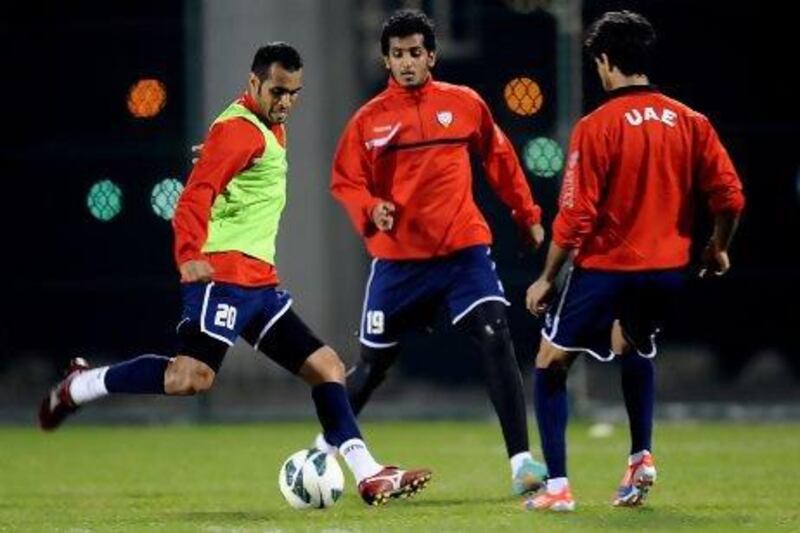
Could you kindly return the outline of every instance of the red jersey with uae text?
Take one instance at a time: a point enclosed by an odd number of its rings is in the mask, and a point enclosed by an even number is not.
[[[576,250],[575,263],[582,268],[618,271],[667,269],[685,266],[689,261],[695,195],[703,198],[712,214],[727,212],[738,213],[744,208],[745,201],[739,177],[716,132],[706,117],[649,86],[637,86],[618,89],[605,104],[581,120],[573,131],[559,203],[559,211],[553,225],[553,240],[561,247]]]

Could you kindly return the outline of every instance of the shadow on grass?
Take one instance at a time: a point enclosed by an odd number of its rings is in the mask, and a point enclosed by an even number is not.
[[[508,496],[501,496],[485,498],[459,498],[437,499],[424,499],[426,496],[421,496],[410,501],[408,506],[428,508],[460,507],[465,506],[474,507],[481,504],[500,505],[507,505],[510,501]]]

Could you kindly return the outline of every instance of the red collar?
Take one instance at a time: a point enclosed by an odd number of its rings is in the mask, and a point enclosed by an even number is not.
[[[245,107],[250,111],[263,120],[260,110],[256,101],[252,98],[248,92],[244,92],[242,96],[239,101]]]
[[[258,117],[261,122],[275,134],[278,139],[280,144],[283,146],[285,142],[284,139],[285,131],[282,124],[270,124],[261,114],[257,102],[252,98],[248,92],[244,92],[240,98],[237,101]]]

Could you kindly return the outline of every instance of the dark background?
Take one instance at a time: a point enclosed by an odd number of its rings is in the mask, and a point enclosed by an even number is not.
[[[4,267],[10,290],[6,296],[8,318],[3,321],[2,355],[45,353],[62,362],[78,349],[104,354],[168,348],[179,303],[171,254],[171,229],[169,223],[153,215],[150,205],[151,187],[168,176],[184,180],[189,163],[185,141],[182,94],[189,89],[184,85],[183,14],[181,2],[51,2],[29,5],[3,21],[0,33],[7,60],[2,93],[8,119],[2,154],[6,191],[7,234]],[[159,78],[166,86],[168,95],[165,109],[153,119],[132,118],[125,104],[130,86],[141,78]],[[106,223],[93,219],[85,204],[90,185],[102,179],[112,179],[123,191],[122,213]]]
[[[165,177],[185,178],[189,166],[183,100],[190,90],[185,79],[185,8],[182,2],[35,2],[9,9],[0,24],[0,47],[5,58],[0,94],[5,116],[0,155],[4,192],[3,312],[0,327],[0,369],[17,357],[36,355],[52,358],[54,370],[76,350],[89,350],[116,359],[145,350],[169,351],[174,342],[172,330],[179,308],[169,223],[154,216],[149,204],[151,186]],[[652,81],[669,94],[709,116],[741,174],[749,202],[732,255],[733,269],[727,278],[691,284],[680,316],[667,333],[671,343],[704,345],[715,351],[721,378],[735,377],[749,358],[766,347],[778,350],[799,377],[796,303],[800,292],[797,275],[800,186],[800,116],[793,77],[797,51],[795,19],[788,4],[684,0],[656,0],[644,2],[585,1],[583,17],[586,24],[608,9],[633,8],[649,17],[660,38]],[[554,135],[556,26],[549,13],[516,14],[499,1],[481,3],[482,60],[449,62],[444,56],[436,71],[437,78],[470,85],[482,94],[519,150],[529,136]],[[476,192],[496,235],[495,255],[510,298],[519,301],[540,267],[542,256],[520,252],[521,239],[503,207],[480,178]],[[456,381],[475,378],[475,368],[448,357],[429,358],[419,353],[442,349],[459,341],[446,337],[415,337],[402,364],[406,374]],[[550,102],[533,119],[516,117],[504,107],[502,84],[521,70],[537,78]],[[138,78],[161,78],[168,90],[167,106],[154,120],[131,118],[125,106],[125,93]],[[92,183],[109,177],[124,190],[123,211],[110,222],[94,221],[86,208],[86,193]],[[532,320],[517,306],[510,312],[519,354],[529,354],[537,342]],[[548,222],[553,218],[560,175],[546,180],[531,176],[531,184]],[[592,64],[584,60],[584,112],[590,112],[604,98]],[[700,225],[699,240],[705,239],[708,228]]]

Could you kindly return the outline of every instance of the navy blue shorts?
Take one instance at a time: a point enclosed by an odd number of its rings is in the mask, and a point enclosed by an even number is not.
[[[247,287],[214,281],[182,284],[183,310],[182,318],[177,327],[181,354],[191,356],[206,363],[215,371],[219,369],[228,347],[233,345],[237,337],[241,336],[250,344],[293,373],[298,371],[309,355],[324,345],[291,309],[292,300],[288,292],[272,287]]]
[[[473,246],[444,257],[424,260],[373,260],[364,300],[360,329],[360,340],[362,344],[375,348],[386,348],[396,345],[400,336],[409,325],[428,317],[426,311],[433,306],[446,305],[451,321],[455,324],[481,303],[493,300],[509,304],[505,297],[503,288],[495,270],[488,246]]]
[[[207,335],[230,346],[234,344],[236,339],[247,325],[254,321],[258,322],[262,327],[261,338],[265,335],[269,329],[291,306],[292,300],[288,292],[271,287],[261,287],[253,288],[217,282],[182,284],[183,312],[179,329],[185,321],[197,323],[201,331]]]
[[[601,361],[609,361],[615,357],[611,347],[611,330],[615,320],[620,320],[625,337],[641,356],[651,358],[657,354],[656,336],[675,309],[676,302],[684,286],[686,275],[684,269],[635,272],[610,272],[586,270],[574,266],[570,271],[560,295],[548,312],[542,333],[545,338],[558,348],[573,352],[578,351],[587,352]]]

